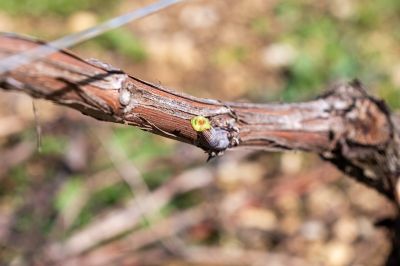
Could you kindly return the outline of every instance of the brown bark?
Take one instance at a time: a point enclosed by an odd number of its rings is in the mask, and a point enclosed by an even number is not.
[[[399,117],[392,115],[384,102],[368,95],[360,82],[354,81],[348,84],[338,84],[317,99],[308,102],[285,104],[257,104],[224,102],[216,100],[197,98],[170,90],[125,74],[123,71],[86,61],[66,51],[60,51],[44,59],[16,69],[0,76],[1,88],[25,92],[35,97],[48,99],[56,103],[68,106],[97,119],[106,121],[129,124],[159,135],[198,146],[211,154],[238,147],[247,147],[268,150],[299,150],[317,153],[323,158],[331,162],[348,175],[380,192],[399,207],[400,145]],[[11,35],[0,35],[0,57],[4,57],[30,49],[42,44],[38,41]],[[192,128],[190,120],[197,115],[206,116],[214,127],[224,134],[211,134],[211,140],[205,141],[201,133],[197,132]],[[219,138],[227,138],[228,144],[222,148],[217,146]]]

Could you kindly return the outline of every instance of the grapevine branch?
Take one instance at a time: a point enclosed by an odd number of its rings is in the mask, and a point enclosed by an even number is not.
[[[346,84],[338,84],[329,89],[325,94],[312,101],[297,103],[265,104],[238,103],[198,98],[171,90],[139,79],[109,65],[95,60],[84,60],[67,51],[59,51],[47,57],[4,73],[0,75],[0,86],[5,90],[19,91],[63,105],[73,108],[84,114],[100,120],[131,125],[162,136],[198,146],[213,156],[220,154],[226,150],[242,147],[269,150],[299,150],[317,153],[324,159],[331,162],[344,172],[381,193],[399,206],[400,146],[400,130],[398,126],[399,117],[391,114],[384,102],[368,95],[360,82],[356,81]],[[0,39],[0,59],[38,47],[44,43],[30,38],[7,34],[1,34]],[[199,116],[207,118],[211,124],[213,131],[197,132],[191,124],[192,119]]]

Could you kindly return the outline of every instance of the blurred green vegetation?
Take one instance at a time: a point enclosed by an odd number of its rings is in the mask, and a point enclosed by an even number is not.
[[[386,46],[386,42],[397,42],[400,30],[396,25],[400,22],[400,2],[396,0],[386,0],[384,1],[370,1],[357,5],[357,10],[348,17],[339,18],[312,5],[296,1],[282,1],[275,7],[275,14],[284,24],[286,29],[278,34],[277,39],[292,44],[298,52],[296,59],[288,68],[286,74],[286,86],[279,98],[288,101],[300,100],[310,98],[316,94],[316,89],[324,88],[328,82],[340,79],[345,80],[358,78],[367,84],[379,84],[379,88],[374,91],[387,100],[391,107],[396,108],[400,107],[399,101],[392,97],[399,95],[399,88],[390,82],[389,65],[384,65],[383,59],[390,57],[393,51],[389,50],[385,51],[379,47],[379,39],[375,44],[370,41],[374,34],[382,34],[382,46]],[[267,29],[262,19],[258,18],[254,21],[259,23],[255,28]],[[262,30],[260,35],[265,35]],[[391,63],[395,63],[394,59]]]
[[[68,181],[64,183],[64,184],[60,191],[59,191],[54,203],[55,207],[58,211],[62,212],[67,208],[68,208],[70,204],[73,200],[78,195],[83,192],[82,190],[82,186],[84,185],[81,179],[77,177],[70,177]]]
[[[270,84],[262,80],[246,80],[243,86],[249,86],[238,97],[242,95],[256,101],[274,100],[295,101],[313,98],[331,81],[359,78],[375,93],[384,98],[392,108],[400,108],[400,88],[392,81],[391,72],[394,64],[398,63],[398,44],[400,40],[400,1],[394,0],[370,1],[359,3],[352,15],[341,17],[333,15],[325,5],[313,4],[309,1],[278,1],[270,15],[261,10],[255,14],[246,14],[248,30],[245,36],[239,36],[243,42],[225,43],[219,40],[218,30],[222,32],[224,27],[211,29],[215,31],[215,37],[194,43],[198,51],[207,51],[211,63],[205,66],[205,70],[191,69],[197,78],[189,80],[190,84],[216,81],[215,85],[206,83],[205,89],[209,88],[211,96],[222,82],[218,78],[225,80],[226,76],[220,75],[221,70],[237,67],[247,73],[250,78],[268,75],[269,80],[278,80],[278,89],[272,93],[265,92]],[[151,190],[156,188],[173,176],[176,165],[153,162],[154,158],[171,157],[176,153],[174,144],[160,141],[160,138],[131,127],[119,127],[114,129],[112,137],[104,141],[120,150],[136,166],[147,166],[140,170],[146,183]],[[19,165],[10,170],[8,179],[0,187],[0,195],[14,197],[15,205],[22,205],[29,187],[37,181],[31,179],[32,173],[43,171],[43,180],[48,180],[57,175],[57,171],[65,171],[61,166],[52,164],[52,157],[61,160],[70,140],[67,135],[45,132],[42,141],[42,151],[33,162]],[[14,19],[29,17],[46,21],[55,18],[64,20],[76,12],[86,10],[92,12],[97,16],[106,19],[117,15],[115,10],[122,1],[87,0],[0,0],[0,10],[10,15]],[[126,57],[136,63],[141,72],[157,80],[158,66],[162,70],[170,69],[172,65],[159,66],[145,65],[151,56],[147,51],[145,41],[126,27],[105,34],[93,40],[96,53]],[[113,184],[92,194],[67,232],[70,233],[90,223],[102,210],[123,204],[134,195],[134,191],[122,179],[117,183]],[[79,174],[71,173],[55,194],[53,206],[55,212],[62,213],[71,206],[78,195],[84,193],[85,178],[96,172],[113,167],[112,162],[99,150],[100,155],[89,162],[88,169]],[[281,43],[288,44],[296,50],[296,56],[289,64],[277,70],[267,69],[259,66],[259,50],[272,43]],[[159,214],[167,215],[178,209],[187,208],[204,200],[204,195],[196,192],[184,194],[172,200]],[[21,232],[28,231],[30,226],[38,218],[29,213],[18,218],[16,228]],[[185,87],[185,83],[178,83],[188,76],[185,71],[174,65],[175,82]],[[51,230],[53,219],[43,221],[41,228],[44,234]],[[177,22],[174,29],[178,33],[184,26]],[[33,32],[47,31],[30,25]],[[252,93],[250,88],[261,88],[260,92]],[[34,135],[33,129],[26,137],[31,140]],[[100,146],[95,140],[88,138],[92,145]],[[60,28],[60,36],[68,29]],[[161,34],[170,34],[169,30],[164,29]],[[196,32],[191,32],[193,39],[197,39]],[[167,21],[171,27],[175,24]],[[214,65],[220,72],[214,71]]]
[[[269,17],[262,14],[254,14],[249,23],[250,29],[262,40],[287,43],[291,44],[298,53],[295,59],[283,72],[285,83],[282,90],[274,94],[273,100],[294,101],[308,99],[314,96],[330,82],[338,79],[345,80],[359,78],[367,84],[379,84],[379,88],[373,90],[386,100],[392,108],[400,108],[400,102],[393,99],[399,95],[398,89],[390,80],[387,65],[382,65],[382,59],[391,55],[382,55],[383,51],[368,41],[374,32],[384,35],[393,42],[400,42],[400,28],[395,26],[400,22],[400,2],[396,0],[370,1],[361,4],[353,2],[353,14],[341,17],[336,16],[326,9],[330,4],[319,4],[289,0],[278,2],[273,9],[275,17]],[[9,0],[1,0],[0,9],[10,14],[26,16],[54,16],[67,17],[75,12],[85,10],[94,12],[97,16],[108,17],[122,1],[115,1],[90,0],[86,1],[70,0],[23,0],[19,1]],[[113,51],[126,57],[135,62],[143,62],[149,57],[144,43],[131,32],[124,27],[105,34],[93,40],[100,50]],[[253,48],[242,44],[233,44],[228,46],[218,47],[211,52],[211,62],[221,67],[228,67],[235,64],[246,64]],[[283,26],[280,32],[275,31],[271,23],[275,18]],[[270,99],[265,95],[261,95],[261,99]],[[256,95],[256,99],[260,99],[260,95]]]
[[[121,0],[106,1],[102,0],[88,0],[84,1],[78,0],[0,0],[0,9],[14,15],[43,16],[57,15],[60,16],[67,16],[77,11],[88,10],[94,11],[96,12],[105,13],[111,9],[109,8],[115,7]]]
[[[170,154],[174,151],[172,146],[159,141],[160,137],[149,134],[143,131],[133,130],[129,127],[123,127],[114,129],[114,134],[112,139],[110,140],[113,146],[117,147],[126,153],[127,158],[134,160],[139,165],[157,156],[161,157],[166,156]]]
[[[217,50],[215,52],[212,59],[213,63],[220,66],[221,67],[225,67],[239,63],[244,63],[245,59],[248,54],[246,47],[240,46],[233,46],[231,47],[224,47]]]
[[[261,17],[256,17],[251,20],[250,25],[251,28],[258,36],[263,37],[268,37],[268,35],[270,32],[271,28],[267,17],[263,16]]]
[[[117,29],[106,33],[94,39],[95,43],[96,41],[102,49],[113,50],[127,57],[135,62],[142,62],[147,58],[147,54],[144,46],[139,39],[135,37],[132,33],[125,29],[121,28],[122,29]]]
[[[41,154],[46,155],[53,155],[53,156],[62,154],[65,152],[67,143],[67,139],[63,136],[45,135],[44,135],[41,141]]]
[[[90,223],[95,216],[96,218],[96,214],[107,208],[114,207],[121,204],[125,199],[132,197],[132,192],[130,188],[124,183],[118,183],[98,191],[92,195],[79,214],[79,215],[71,227],[69,231],[72,231],[85,225]],[[67,190],[62,191],[59,195],[60,203],[69,195],[73,194],[77,195],[81,192],[80,189],[82,184],[76,184],[73,180],[71,185],[67,186]]]
[[[99,16],[109,19],[113,9],[121,2],[118,0],[114,1],[92,0],[85,1],[77,0],[42,0],[38,1],[34,0],[23,0],[19,1],[9,0],[2,0],[0,3],[0,9],[10,14],[17,16],[26,16],[33,17],[54,16],[63,18],[69,16],[78,11],[90,11]],[[139,62],[145,60],[147,56],[145,49],[139,39],[135,37],[133,33],[121,28],[106,33],[92,40],[102,49],[112,50],[127,57],[135,62]],[[62,31],[66,29],[59,29]]]

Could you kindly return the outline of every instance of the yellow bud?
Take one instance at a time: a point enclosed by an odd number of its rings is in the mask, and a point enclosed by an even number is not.
[[[211,129],[211,124],[209,119],[203,116],[196,116],[191,119],[191,124],[194,130],[198,132],[203,132],[203,131]]]

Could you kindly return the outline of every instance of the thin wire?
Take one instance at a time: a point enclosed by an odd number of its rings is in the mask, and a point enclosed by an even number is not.
[[[40,118],[38,110],[35,103],[35,99],[32,99],[32,105],[34,117],[36,134],[37,136],[37,150],[40,154],[42,150],[42,131],[40,122]]]
[[[12,70],[22,65],[30,63],[34,61],[45,57],[62,49],[68,48],[76,44],[93,38],[105,32],[119,27],[132,21],[142,18],[185,0],[160,0],[160,1],[122,15],[104,22],[91,28],[75,33],[69,35],[43,45],[15,55],[6,58],[0,61],[0,75]]]

